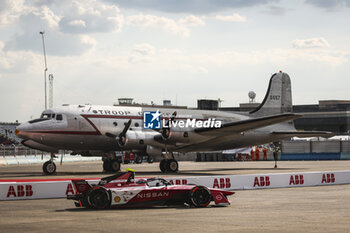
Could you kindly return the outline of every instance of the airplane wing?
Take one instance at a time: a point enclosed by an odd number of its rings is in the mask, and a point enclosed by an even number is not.
[[[334,136],[334,133],[325,131],[275,131],[271,133],[273,134],[285,137],[302,137],[300,138],[309,137],[324,137],[328,138]]]
[[[223,136],[255,129],[260,128],[279,123],[283,122],[302,117],[302,115],[292,114],[293,113],[290,113],[286,114],[282,114],[270,116],[265,117],[255,118],[239,121],[226,123],[224,124],[219,128],[198,128],[193,131],[195,132],[202,135],[215,136]]]

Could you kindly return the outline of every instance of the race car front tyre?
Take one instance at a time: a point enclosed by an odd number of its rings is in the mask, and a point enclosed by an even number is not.
[[[54,162],[50,161],[46,161],[43,165],[42,170],[43,168],[43,172],[47,175],[53,175],[56,171],[56,166]]]
[[[204,207],[208,206],[212,199],[212,196],[210,190],[207,188],[203,186],[196,186],[190,191],[189,196],[189,204],[195,207]]]
[[[110,206],[110,196],[108,192],[105,188],[101,187],[95,187],[88,193],[87,200],[90,207],[96,209],[104,209]]]

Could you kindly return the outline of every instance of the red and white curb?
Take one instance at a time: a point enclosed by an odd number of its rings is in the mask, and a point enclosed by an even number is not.
[[[226,190],[264,189],[273,188],[301,187],[346,184],[350,184],[350,171],[346,170],[347,171],[334,171],[312,172],[282,173],[260,174],[238,175],[208,176],[186,177],[166,177],[167,180],[174,184],[195,184],[202,185],[213,188],[218,188]],[[68,194],[73,194],[74,192],[71,179],[22,179],[20,180],[0,180],[0,200],[14,200],[33,199],[56,198],[64,198]],[[92,179],[85,179],[92,183],[97,183],[100,179],[94,178]]]

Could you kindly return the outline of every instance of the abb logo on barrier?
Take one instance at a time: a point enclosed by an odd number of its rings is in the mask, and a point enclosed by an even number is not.
[[[67,188],[65,194],[68,195],[69,193],[74,194],[75,194],[71,183],[68,183]]]
[[[33,190],[31,185],[18,185],[14,186],[10,185],[8,190],[7,197],[7,198],[12,197],[24,197],[24,196],[28,197],[33,196]]]
[[[172,185],[176,184],[174,185],[186,185],[187,184],[187,180],[185,179],[180,179],[182,180],[178,179],[175,179],[177,180],[172,181],[174,180],[169,180],[169,181]]]
[[[335,182],[335,178],[334,173],[327,173],[322,175],[322,179],[321,183],[327,183],[325,184],[333,183]]]
[[[290,178],[289,185],[300,185],[304,184],[304,176],[302,175],[291,175]]]
[[[257,186],[260,187],[265,187],[270,186],[270,180],[269,176],[261,176],[259,177],[255,177],[254,179],[254,183],[253,187]]]
[[[220,179],[215,178],[213,184],[213,188],[218,188],[222,189],[225,188],[229,188],[231,187],[230,178],[218,178]]]

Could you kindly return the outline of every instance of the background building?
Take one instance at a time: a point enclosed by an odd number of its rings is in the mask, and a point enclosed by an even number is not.
[[[303,117],[294,120],[294,123],[297,130],[314,131],[329,131],[334,133],[338,135],[349,134],[350,132],[350,100],[320,100],[319,104],[311,105],[293,105],[293,113],[299,113],[303,115]],[[225,111],[233,111],[243,113],[247,113],[253,110],[260,105],[258,103],[243,103],[238,107],[223,107],[218,110]]]

